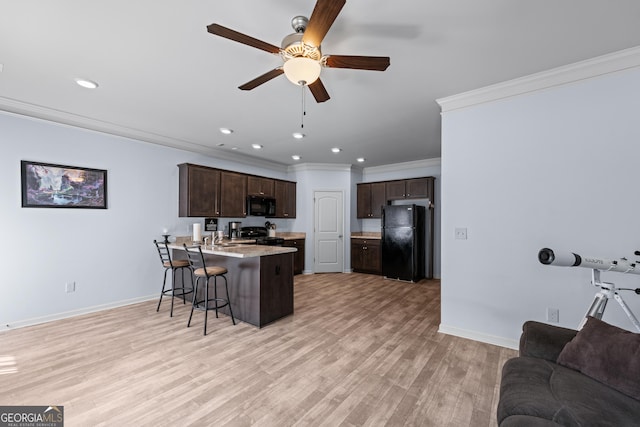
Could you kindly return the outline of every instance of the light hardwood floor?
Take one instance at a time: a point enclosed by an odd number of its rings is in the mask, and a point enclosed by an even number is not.
[[[0,405],[64,405],[65,426],[339,426],[494,426],[500,373],[504,361],[516,355],[516,351],[437,333],[440,316],[440,281],[422,281],[416,284],[385,280],[376,276],[353,273],[295,276],[295,314],[260,329],[244,323],[232,326],[229,317],[210,315],[208,335],[202,336],[203,312],[195,312],[191,327],[187,329],[188,305],[177,304],[170,319],[168,299],[157,314],[154,301],[0,333]]]

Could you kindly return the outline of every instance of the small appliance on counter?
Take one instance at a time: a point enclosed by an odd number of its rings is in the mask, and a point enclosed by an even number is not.
[[[242,223],[238,221],[230,221],[228,226],[229,238],[232,239],[236,239],[240,237],[241,237],[240,231],[241,229],[241,225]]]

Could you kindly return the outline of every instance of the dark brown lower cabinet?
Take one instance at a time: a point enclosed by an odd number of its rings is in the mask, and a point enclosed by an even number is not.
[[[295,247],[298,251],[294,255],[294,274],[302,274],[305,264],[305,239],[293,239],[291,240],[285,240],[283,246],[288,247]]]
[[[259,294],[260,320],[257,326],[261,327],[274,321],[293,313],[294,306],[293,281],[293,272],[292,253],[260,257],[260,290]]]
[[[381,256],[381,241],[377,239],[351,238],[351,265],[354,272],[357,272],[382,275]]]

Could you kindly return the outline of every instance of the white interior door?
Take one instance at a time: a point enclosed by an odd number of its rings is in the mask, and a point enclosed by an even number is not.
[[[317,273],[330,272],[343,272],[344,268],[344,251],[343,228],[344,217],[343,212],[343,192],[339,191],[316,191],[314,194],[314,204],[315,222],[314,227],[315,245],[314,270]]]

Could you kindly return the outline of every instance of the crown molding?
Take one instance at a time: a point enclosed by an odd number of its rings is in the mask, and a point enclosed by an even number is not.
[[[302,164],[289,166],[288,171],[292,172],[311,171],[328,171],[337,172],[335,171],[343,172],[347,172],[351,171],[352,165],[350,164],[336,164],[314,163],[304,163]]]
[[[443,113],[475,105],[545,89],[595,77],[628,69],[640,67],[640,46],[616,52],[530,75],[455,95],[435,100],[440,106]]]
[[[365,175],[370,174],[391,173],[401,171],[405,171],[409,169],[418,169],[432,167],[441,167],[441,158],[433,158],[431,159],[427,159],[393,164],[377,166],[375,166],[364,168],[363,173]]]
[[[123,126],[112,123],[70,113],[65,111],[48,108],[42,106],[0,96],[0,111],[28,118],[47,121],[59,125],[73,127],[108,134],[133,140],[187,151],[218,159],[227,160],[246,165],[269,169],[283,173],[287,173],[287,165],[225,151],[183,140]]]

